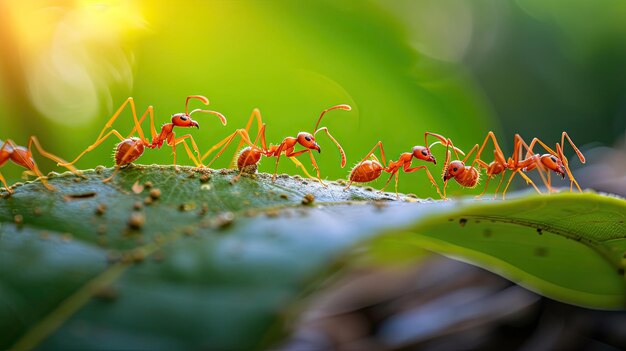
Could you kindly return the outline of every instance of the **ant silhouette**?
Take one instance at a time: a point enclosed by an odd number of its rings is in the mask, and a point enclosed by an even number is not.
[[[225,116],[218,112],[204,109],[195,109],[189,112],[188,105],[191,99],[200,100],[203,104],[208,105],[209,101],[206,97],[198,95],[191,95],[186,98],[185,105],[185,112],[173,114],[170,123],[163,124],[160,133],[157,134],[154,122],[154,109],[150,105],[138,120],[133,98],[129,97],[118,109],[106,124],[93,144],[88,147],[70,163],[59,163],[60,166],[68,166],[74,164],[84,155],[95,148],[112,135],[117,136],[120,140],[116,147],[114,156],[116,164],[116,169],[110,177],[102,181],[107,182],[113,178],[120,168],[129,164],[139,158],[143,153],[145,148],[151,149],[160,148],[165,144],[172,147],[174,162],[176,167],[176,146],[182,143],[189,157],[197,166],[202,166],[199,162],[200,153],[196,143],[190,133],[177,138],[173,129],[177,127],[187,128],[194,127],[199,128],[199,124],[190,117],[197,112],[212,114],[218,117],[224,126],[227,122]],[[130,105],[134,122],[134,126],[126,139],[117,130],[113,129],[105,134],[127,105]],[[145,119],[147,115],[150,119],[150,129],[152,140],[148,139],[144,134],[141,124]],[[197,157],[193,153],[187,144],[186,139],[190,141]],[[131,137],[136,131],[139,137]]]
[[[0,148],[0,168],[9,160],[18,165],[27,169],[39,178],[43,185],[49,190],[53,191],[56,189],[47,182],[47,177],[44,176],[39,169],[34,160],[32,152],[33,144],[41,155],[55,162],[61,163],[65,163],[66,161],[44,150],[39,141],[35,136],[30,136],[27,147],[17,146],[10,138],[4,142]],[[4,176],[0,172],[0,180],[9,194],[14,193],[7,184]],[[63,166],[78,176],[82,176],[82,174],[74,167],[70,165]]]

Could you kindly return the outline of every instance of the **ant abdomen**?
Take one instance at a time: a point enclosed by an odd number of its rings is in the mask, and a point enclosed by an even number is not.
[[[354,167],[351,171],[349,180],[353,182],[364,183],[372,181],[378,178],[381,174],[383,170],[382,166],[379,161],[373,160],[366,160]]]
[[[243,168],[248,166],[255,165],[259,162],[261,157],[261,153],[258,149],[254,149],[254,150],[250,147],[246,147],[241,151],[237,160],[237,166],[240,171]]]
[[[144,150],[144,144],[142,140],[138,138],[129,138],[119,143],[116,148],[115,156],[116,166],[123,166],[133,162],[141,156]]]
[[[472,188],[476,187],[480,179],[480,174],[478,170],[474,167],[466,166],[464,172],[454,177],[457,182],[463,187]]]

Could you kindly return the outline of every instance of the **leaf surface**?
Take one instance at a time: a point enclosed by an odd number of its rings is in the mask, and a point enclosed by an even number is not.
[[[161,349],[184,348],[237,349],[257,346],[283,313],[326,268],[348,256],[349,249],[359,244],[374,251],[385,242],[395,241],[421,253],[420,247],[474,263],[511,279],[549,297],[592,307],[617,309],[626,306],[626,284],[623,276],[625,200],[589,193],[582,194],[526,195],[505,202],[465,200],[440,201],[422,200],[355,187],[343,191],[343,185],[332,182],[326,189],[313,180],[281,176],[273,184],[269,175],[244,176],[232,183],[236,173],[226,170],[209,172],[154,166],[131,166],[121,171],[110,184],[100,182],[113,170],[100,168],[86,173],[84,181],[66,174],[49,179],[59,191],[49,192],[38,181],[16,187],[14,195],[0,199],[0,347],[28,348],[39,345],[44,348],[140,348]]]

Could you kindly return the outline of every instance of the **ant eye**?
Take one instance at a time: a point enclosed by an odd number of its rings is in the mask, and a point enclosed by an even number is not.
[[[184,116],[180,116],[180,118],[182,121],[186,121],[188,118],[187,117],[183,115]]]
[[[557,161],[556,157],[552,156],[551,155],[551,160],[556,163]]]
[[[427,154],[426,150],[422,150],[421,154],[422,152],[422,155],[426,156]]]
[[[309,136],[305,136],[306,141],[311,141],[311,137]]]
[[[453,170],[455,172],[459,169],[456,167],[454,167]]]

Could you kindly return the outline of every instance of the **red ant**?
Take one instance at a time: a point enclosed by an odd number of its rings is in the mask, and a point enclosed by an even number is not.
[[[311,150],[315,150],[321,153],[321,149],[315,140],[315,136],[319,131],[324,131],[339,149],[341,156],[341,167],[345,167],[346,159],[345,152],[335,138],[329,132],[327,127],[322,127],[318,129],[319,124],[325,114],[330,111],[338,109],[350,111],[351,107],[345,104],[340,104],[322,111],[315,126],[313,135],[307,132],[299,132],[296,137],[286,137],[280,144],[267,146],[265,134],[265,124],[262,123],[260,113],[256,108],[253,112],[249,120],[245,129],[239,129],[221,141],[210,149],[201,159],[201,161],[218,148],[223,147],[208,164],[208,168],[221,155],[238,134],[242,139],[239,144],[238,149],[245,143],[249,145],[237,155],[237,166],[241,172],[237,177],[248,167],[257,165],[260,160],[261,156],[272,157],[276,157],[275,171],[271,180],[275,182],[279,160],[282,154],[292,159],[297,166],[302,168],[308,176],[312,178],[301,163],[294,158],[304,153],[309,152],[312,165],[316,170],[318,179],[323,186],[327,185],[322,181],[319,168]],[[248,132],[251,125],[255,118],[259,127],[259,130],[254,142],[250,140]],[[300,143],[306,149],[294,152],[294,148]],[[261,147],[255,146],[260,138],[261,142]]]
[[[18,146],[10,139],[4,142],[0,148],[0,167],[10,160],[14,163],[25,168],[26,168],[37,176],[45,187],[50,190],[54,190],[56,189],[47,182],[47,178],[43,175],[34,161],[31,149],[33,144],[42,156],[59,163],[65,163],[66,161],[44,150],[35,136],[30,136],[27,148]],[[0,172],[0,180],[9,194],[14,193],[7,184],[4,177]],[[75,167],[68,165],[64,167],[79,176],[83,176]]]
[[[102,181],[107,182],[111,180],[119,169],[124,166],[129,164],[137,159],[142,155],[145,148],[153,149],[157,148],[161,148],[164,143],[172,147],[174,162],[176,166],[176,145],[182,143],[188,155],[197,166],[202,166],[198,161],[200,157],[200,153],[193,137],[189,134],[176,138],[174,131],[174,127],[181,127],[185,128],[194,127],[199,128],[199,124],[190,117],[194,112],[200,112],[212,114],[218,117],[224,126],[227,122],[225,117],[219,112],[208,110],[198,109],[188,112],[188,104],[190,99],[197,99],[206,105],[210,103],[206,97],[198,95],[191,95],[186,98],[184,113],[177,113],[172,115],[171,123],[164,123],[158,135],[154,124],[154,114],[153,107],[149,106],[139,120],[137,117],[136,110],[133,98],[129,97],[120,107],[106,124],[100,133],[95,142],[86,149],[80,154],[71,163],[58,163],[62,166],[68,166],[73,164],[79,160],[83,155],[92,150],[100,144],[111,135],[117,136],[121,141],[116,147],[115,153],[116,171],[108,178]],[[105,134],[105,131],[111,127],[113,123],[119,116],[127,104],[130,104],[134,122],[134,126],[130,133],[128,138],[124,138],[117,130],[113,129]],[[142,129],[141,124],[145,119],[148,114],[150,118],[150,128],[152,140],[146,138]],[[185,139],[189,139],[198,158],[194,156]],[[129,137],[137,131],[139,138],[135,137]]]
[[[538,166],[542,165],[539,171],[540,177],[546,182],[542,172],[552,170],[561,175],[562,171],[560,160],[547,159],[537,154],[532,154],[531,150],[519,134],[515,134],[514,141],[513,156],[506,159],[497,142],[495,135],[490,131],[486,137],[481,147],[476,144],[470,151],[462,161],[456,160],[449,163],[450,152],[447,152],[446,164],[444,167],[444,195],[447,182],[450,178],[454,178],[462,186],[472,188],[476,186],[480,178],[480,171],[472,165],[477,163],[480,167],[485,168],[488,177],[484,191],[478,197],[482,196],[486,191],[489,179],[495,175],[502,174],[500,182],[496,190],[496,194],[504,178],[504,172],[507,170],[513,171],[502,194],[502,198],[505,199],[508,188],[515,175],[519,173],[529,185],[530,183],[539,194],[541,192],[531,179],[526,176],[524,172],[534,169]],[[488,165],[479,157],[490,138],[494,144],[494,152],[495,160]],[[465,163],[471,154],[478,149],[478,151],[471,166],[466,166]],[[528,151],[526,158],[520,160],[522,152],[522,147]]]
[[[446,158],[443,169],[444,192],[443,197],[445,200],[446,196],[447,181],[453,177],[462,187],[474,188],[478,183],[480,179],[480,173],[478,169],[472,166],[466,166],[465,163],[474,151],[479,147],[477,143],[465,156],[461,161],[460,158],[450,139],[447,140]],[[457,160],[450,162],[450,158],[451,154],[448,147],[452,145],[456,156]]]
[[[501,149],[493,132],[489,131],[481,147],[479,148],[472,165],[477,164],[486,170],[487,178],[483,192],[476,197],[482,197],[487,190],[489,180],[496,175],[501,174],[501,178],[494,195],[495,197],[504,179],[505,171],[510,169],[512,173],[503,192],[503,200],[510,184],[515,175],[518,173],[526,180],[527,184],[531,184],[538,193],[541,193],[537,186],[523,173],[533,169],[541,162],[540,156],[528,152],[527,157],[520,161],[523,146],[528,151],[530,151],[529,147],[518,133],[515,135],[514,140],[513,157],[506,159]],[[488,165],[480,159],[482,152],[487,144],[490,138],[494,145],[494,156],[495,160]],[[545,184],[545,179],[542,172],[539,173]],[[557,171],[559,168],[549,168]]]
[[[236,165],[241,172],[234,180],[238,179],[241,173],[250,171],[251,167],[257,166],[262,154],[263,150],[256,145],[261,134],[261,130],[266,128],[262,121],[260,110],[255,108],[252,113],[249,119],[245,129],[238,129],[230,135],[222,140],[206,152],[200,159],[201,165],[207,157],[214,151],[221,147],[223,147],[212,160],[207,165],[209,168],[215,160],[221,156],[221,155],[238,134],[242,138],[236,149],[239,150],[245,143],[250,146],[234,154],[231,164]],[[252,123],[256,118],[259,131],[253,144],[249,137],[249,133]],[[303,170],[307,177],[314,178],[308,172],[302,163],[293,156],[288,158],[293,161],[295,165]],[[256,171],[256,168],[252,172]]]
[[[563,152],[564,144],[566,137],[582,164],[586,163],[586,160],[584,156],[572,141],[568,134],[564,131],[562,134],[561,143],[556,142],[556,152],[537,138],[533,138],[529,146],[527,156],[532,153],[532,149],[537,142],[550,154],[544,154],[540,156],[542,166],[553,170],[563,178],[564,180],[566,172],[570,181],[570,192],[573,191],[573,185],[575,184],[580,193],[582,190],[573,176],[569,167],[569,163]],[[551,193],[550,174],[548,171],[547,188]],[[530,170],[535,167],[531,165],[531,166],[525,170]]]
[[[380,177],[383,171],[391,174],[381,191],[385,189],[394,175],[395,177],[395,187],[397,197],[398,195],[398,182],[399,170],[402,168],[405,173],[409,173],[424,169],[430,181],[436,188],[439,195],[443,197],[438,186],[427,167],[423,165],[410,168],[413,158],[436,164],[436,161],[429,148],[436,144],[441,143],[448,145],[449,139],[447,141],[443,136],[434,133],[426,132],[424,135],[425,141],[425,145],[428,145],[427,138],[430,134],[440,140],[434,143],[430,146],[414,146],[411,152],[402,153],[397,161],[390,161],[388,165],[386,160],[382,142],[380,140],[373,148],[351,171],[349,177],[349,182],[345,189],[349,188],[353,182],[363,183],[370,182]],[[377,159],[374,153],[378,147],[381,153],[382,163]]]

